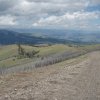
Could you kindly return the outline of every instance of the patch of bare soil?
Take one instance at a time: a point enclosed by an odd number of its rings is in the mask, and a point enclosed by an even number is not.
[[[10,75],[0,77],[0,100],[100,100],[100,52],[93,52],[89,54],[88,53],[88,58],[80,61],[79,62],[76,60],[69,64],[66,63],[62,64],[54,65],[47,67],[42,68],[34,69],[35,70],[30,72],[26,72]]]

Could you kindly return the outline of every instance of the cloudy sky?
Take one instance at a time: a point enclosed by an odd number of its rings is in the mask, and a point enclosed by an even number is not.
[[[0,0],[0,28],[37,28],[49,28],[74,29],[91,30],[100,30],[100,0]]]

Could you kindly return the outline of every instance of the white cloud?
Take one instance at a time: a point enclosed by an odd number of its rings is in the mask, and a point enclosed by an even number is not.
[[[44,14],[43,13],[53,14],[62,13],[60,14],[64,13],[63,14],[66,12],[71,12],[85,10],[83,9],[89,5],[89,0],[11,0],[13,1],[7,0],[0,0],[0,10],[3,11],[7,11],[9,12],[8,13],[13,14],[20,15],[20,16],[24,14],[27,15],[32,14],[30,15],[34,14],[35,16],[39,14],[40,13]],[[7,13],[7,12],[4,12],[6,13]]]
[[[97,19],[98,17],[98,15],[94,12],[76,12],[72,13],[67,13],[61,16],[50,16],[46,18],[42,18],[36,22],[32,24],[34,25],[32,26],[42,26],[57,25],[61,25],[59,26],[64,25],[62,26],[66,25],[69,25],[71,23],[73,26],[75,23],[79,24],[77,23],[81,24],[80,23],[85,21],[85,22],[92,19]]]
[[[45,26],[50,27],[48,26],[56,27],[60,26],[61,27],[73,27],[88,26],[93,26],[93,23],[91,23],[91,20],[95,20],[94,21],[97,19],[100,20],[100,14],[99,9],[97,13],[94,8],[93,12],[86,12],[86,8],[91,6],[100,4],[100,0],[11,0],[0,0],[0,25],[15,25],[15,27],[31,27],[35,26],[36,27],[41,26],[39,27]],[[83,22],[85,22],[84,26],[83,23]],[[87,24],[90,23],[92,24]]]
[[[16,25],[17,23],[15,21],[15,17],[13,17],[9,15],[5,16],[0,16],[0,25]]]

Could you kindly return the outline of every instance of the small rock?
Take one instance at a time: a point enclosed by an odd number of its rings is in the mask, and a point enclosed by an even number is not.
[[[30,88],[29,92],[33,91],[31,90]]]
[[[14,90],[17,91],[17,89]]]
[[[7,95],[5,95],[5,98],[9,98],[9,96]]]

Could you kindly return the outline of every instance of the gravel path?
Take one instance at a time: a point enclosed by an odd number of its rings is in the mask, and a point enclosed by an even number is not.
[[[22,74],[13,76],[9,78],[7,76],[0,84],[1,84],[0,89],[0,100],[100,100],[100,52],[93,52],[89,54],[88,55],[88,59],[86,59],[80,62],[73,65],[67,65],[67,64],[61,67],[55,68],[56,67],[46,68],[44,71],[43,69],[45,68],[41,68],[34,72],[34,74],[32,73],[28,74]],[[4,83],[7,81],[9,83]]]

